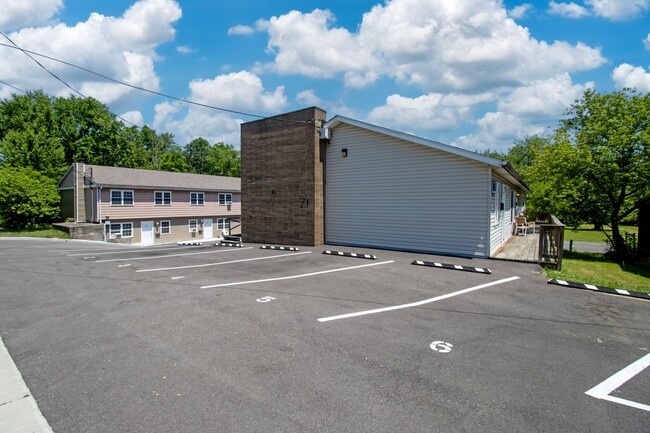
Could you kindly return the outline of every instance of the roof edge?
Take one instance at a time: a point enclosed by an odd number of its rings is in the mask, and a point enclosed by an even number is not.
[[[529,192],[530,189],[523,179],[509,163],[503,160],[494,158],[454,146],[442,143],[407,133],[376,125],[339,115],[338,114],[324,124],[322,128],[328,128],[333,129],[342,123],[354,126],[407,141],[466,158],[489,165],[499,170],[502,170],[524,189]]]
[[[408,141],[426,146],[435,149],[465,157],[496,167],[502,167],[504,161],[474,152],[454,146],[428,139],[411,134],[376,125],[339,115],[337,115],[324,124],[323,127],[332,129],[343,123],[362,128]]]

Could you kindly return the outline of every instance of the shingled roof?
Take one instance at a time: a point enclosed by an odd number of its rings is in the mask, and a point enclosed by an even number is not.
[[[172,172],[93,165],[86,164],[86,175],[94,184],[104,187],[127,188],[156,189],[160,188],[171,189],[210,191],[217,191],[240,192],[241,188],[240,178],[234,177],[219,176]]]

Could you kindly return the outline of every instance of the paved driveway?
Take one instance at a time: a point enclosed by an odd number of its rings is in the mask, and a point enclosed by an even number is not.
[[[8,349],[54,432],[398,432],[542,432],[647,431],[650,418],[650,370],[638,367],[650,349],[650,302],[548,285],[537,266],[497,261],[462,259],[386,251],[333,248],[377,255],[377,260],[322,255],[323,248],[302,248],[298,251],[261,250],[257,244],[239,248],[156,246],[147,249],[100,244],[38,240],[0,240],[0,331]],[[492,269],[492,275],[410,265],[416,259]],[[600,384],[621,370],[625,379],[610,392]],[[596,398],[585,393],[596,387]],[[621,401],[604,400],[608,394]]]

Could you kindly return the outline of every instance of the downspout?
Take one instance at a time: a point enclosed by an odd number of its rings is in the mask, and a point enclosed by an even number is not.
[[[74,200],[73,199],[74,207],[74,223],[78,222],[78,190],[77,192],[78,186],[78,164],[74,163]]]
[[[487,200],[487,204],[486,208],[487,212],[487,243],[486,241],[487,249],[487,257],[491,259],[491,240],[492,228],[491,219],[492,211],[491,207],[492,187],[492,169],[488,166],[487,187],[487,192],[486,196]]]
[[[100,224],[104,224],[102,222],[102,186],[99,186],[98,204],[99,212],[99,216],[98,220]],[[107,242],[106,226],[105,223],[102,227],[103,237],[104,242]]]
[[[99,216],[98,220],[100,224],[102,221],[102,188],[100,185],[99,189],[98,202],[98,208]]]

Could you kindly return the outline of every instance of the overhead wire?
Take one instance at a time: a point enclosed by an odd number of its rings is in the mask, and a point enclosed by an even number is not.
[[[0,84],[1,83],[18,91],[22,93],[27,93],[26,91],[15,86],[2,80],[0,80]]]
[[[36,63],[49,74],[56,79],[62,83],[68,88],[85,99],[87,98],[85,95],[74,88],[65,81],[52,72],[41,63],[37,60],[28,52],[20,47],[11,39],[7,35],[0,31],[0,34],[6,38],[17,49],[21,51]],[[117,118],[133,126],[137,127],[137,125],[116,114],[112,114]]]
[[[15,46],[2,43],[0,45],[10,48],[19,50],[26,54],[40,65],[30,54],[41,57],[79,69],[107,80],[127,87],[148,93],[188,104],[230,113],[261,119],[270,119],[281,122],[306,124],[310,121],[301,121],[288,119],[276,118],[235,110],[225,108],[202,103],[183,98],[178,97],[127,83],[78,65],[59,59],[43,54],[21,48],[11,41],[4,33],[0,32],[4,36],[12,42]],[[60,81],[63,81],[50,72],[56,78]],[[66,86],[70,87],[65,81]]]

